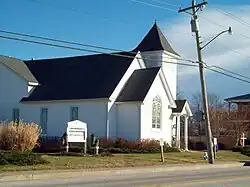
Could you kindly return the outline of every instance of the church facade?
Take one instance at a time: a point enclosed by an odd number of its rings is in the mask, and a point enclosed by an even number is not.
[[[187,150],[188,132],[188,117],[192,116],[187,100],[176,100],[177,78],[177,67],[179,56],[172,48],[156,23],[155,23],[148,33],[134,50],[126,52],[120,52],[108,54],[99,54],[82,56],[24,61],[19,59],[4,56],[0,56],[0,120],[10,120],[21,119],[26,122],[35,122],[41,126],[43,135],[48,136],[62,136],[66,129],[67,122],[77,119],[87,123],[88,133],[94,133],[97,137],[118,138],[123,138],[128,140],[143,139],[162,139],[171,146],[174,142],[177,147],[180,147],[180,120],[181,116],[185,117],[184,123],[185,147]]]

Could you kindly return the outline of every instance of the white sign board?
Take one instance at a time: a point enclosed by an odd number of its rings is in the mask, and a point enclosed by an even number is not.
[[[217,139],[218,138],[213,138],[213,142],[215,146],[216,145],[218,144]]]
[[[163,138],[160,138],[160,146],[164,146],[164,142]]]
[[[67,128],[68,142],[77,142],[81,143],[82,142],[86,142],[87,136],[87,124],[83,122],[78,120],[73,120],[75,121],[71,121],[67,123]]]

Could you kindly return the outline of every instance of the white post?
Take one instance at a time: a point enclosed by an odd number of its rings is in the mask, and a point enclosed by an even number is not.
[[[180,115],[177,115],[177,122],[176,129],[177,127],[176,138],[177,148],[180,149]]]
[[[185,146],[185,150],[188,151],[188,118],[186,115],[185,117],[184,132],[184,138]]]

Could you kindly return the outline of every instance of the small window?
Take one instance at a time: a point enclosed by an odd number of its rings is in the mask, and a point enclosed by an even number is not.
[[[76,120],[78,120],[78,107],[71,107],[71,118],[70,116],[71,120],[71,121]]]
[[[42,130],[42,134],[45,135],[47,134],[47,128],[48,114],[48,109],[46,108],[42,108],[41,110],[41,114],[40,119],[41,117],[40,121],[40,125]]]
[[[160,129],[161,127],[161,113],[162,107],[161,98],[158,96],[157,96],[153,99],[152,110],[152,128],[156,129]]]
[[[19,123],[19,114],[20,112],[18,108],[14,108],[13,111],[13,121],[17,123]]]

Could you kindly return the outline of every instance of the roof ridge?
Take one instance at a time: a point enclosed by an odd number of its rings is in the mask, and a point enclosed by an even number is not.
[[[47,58],[42,59],[28,60],[23,60],[26,62],[38,61],[49,60],[57,60],[66,59],[77,58],[95,56],[108,55],[116,57],[123,57],[121,56],[112,55],[115,54],[119,54],[123,55],[121,54],[128,55],[134,55],[130,57],[132,57],[137,55],[136,53],[132,54],[134,53],[127,51],[121,51],[121,52],[105,53],[100,53],[87,55],[71,56],[63,57]]]

